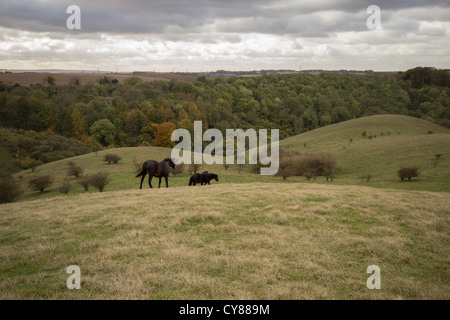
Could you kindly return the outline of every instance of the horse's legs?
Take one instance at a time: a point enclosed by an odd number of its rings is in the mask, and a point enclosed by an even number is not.
[[[146,174],[144,174],[141,179],[140,185],[140,189],[142,189],[142,185],[145,178]]]
[[[149,179],[148,180],[150,188],[153,188],[151,182],[151,181],[153,177],[154,176],[149,174]]]
[[[168,188],[168,176],[165,176],[166,188]]]
[[[160,188],[161,182],[161,178],[163,177],[159,177],[159,187],[157,188]]]

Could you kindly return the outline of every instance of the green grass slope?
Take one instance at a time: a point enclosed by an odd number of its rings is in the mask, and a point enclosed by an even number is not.
[[[330,153],[336,158],[339,170],[337,177],[333,182],[328,182],[322,177],[308,183],[355,185],[412,190],[439,191],[450,191],[450,130],[420,119],[402,116],[384,115],[357,119],[329,126],[280,141],[280,148],[299,151],[303,153]],[[66,173],[67,165],[71,160],[83,168],[86,174],[92,174],[99,171],[105,171],[110,174],[111,182],[104,190],[113,191],[139,188],[140,179],[135,177],[134,160],[141,162],[150,159],[161,160],[171,155],[171,149],[155,147],[135,147],[105,150],[49,163],[38,167],[35,171],[25,170],[15,175],[22,184],[24,193],[20,200],[59,196],[58,188],[67,177]],[[261,182],[276,183],[280,182],[289,183],[307,182],[304,177],[290,177],[284,182],[281,177],[263,176],[252,173],[248,164],[239,174],[237,165],[233,165],[227,170],[221,165],[203,165],[200,171],[205,170],[219,174],[219,183],[248,183]],[[32,175],[51,174],[55,179],[53,186],[42,195],[27,188],[26,182]],[[396,173],[400,167],[410,165],[421,166],[421,176],[410,182],[401,182]],[[185,172],[175,177],[169,177],[169,185],[173,187],[186,186],[189,180],[189,174],[185,165]],[[118,164],[108,164],[102,161],[106,153],[115,153],[123,158]],[[83,189],[74,178],[70,178],[73,188],[71,194],[84,193]],[[373,177],[369,183],[359,178],[370,173]],[[366,131],[368,135],[377,135],[377,138],[362,138],[361,131]],[[443,156],[434,167],[434,158],[439,153]],[[158,178],[153,178],[153,187],[158,186]],[[147,178],[143,186],[148,189]],[[90,192],[99,192],[91,188]],[[430,135],[427,131],[434,131]],[[162,186],[166,186],[163,179]]]
[[[299,183],[279,184],[268,183],[231,184],[192,188],[185,186],[176,188],[148,190],[134,190],[81,194],[0,205],[0,299],[338,299],[450,299],[448,264],[449,251],[450,201],[447,193],[382,189],[354,186],[339,186]],[[370,290],[366,287],[367,267],[375,264],[381,268],[381,290]],[[66,268],[77,264],[81,270],[81,290],[68,290]]]
[[[450,130],[421,119],[396,115],[378,115],[351,120],[321,128],[296,136],[288,138],[280,142],[280,148],[305,153],[331,153],[336,159],[340,169],[335,182],[341,184],[356,184],[380,187],[438,191],[450,191]],[[395,172],[402,166],[421,166],[421,176],[410,182],[400,182]],[[369,174],[373,176],[370,182],[363,182],[358,178]],[[434,166],[435,154],[442,154],[436,166]],[[367,134],[366,139],[361,135],[364,130]],[[370,140],[367,136],[374,136]]]
[[[132,189],[138,189],[140,184],[140,178],[135,178],[136,174],[134,163],[135,160],[139,163],[152,159],[160,161],[171,156],[171,149],[156,147],[130,147],[126,148],[119,148],[95,152],[50,163],[37,167],[33,173],[30,168],[14,175],[22,185],[24,193],[19,200],[28,200],[36,198],[50,198],[56,196],[62,196],[58,191],[58,187],[63,184],[64,180],[68,178],[73,187],[69,194],[85,193],[84,188],[77,184],[77,179],[67,176],[66,172],[68,165],[71,161],[80,166],[85,170],[84,174],[89,175],[101,171],[108,172],[111,183],[105,188],[105,192]],[[263,176],[249,172],[251,167],[247,166],[240,174],[236,165],[231,165],[227,171],[222,165],[210,165],[210,166],[203,164],[199,172],[207,171],[219,174],[219,183],[278,182],[282,181],[281,177]],[[53,176],[55,180],[54,184],[43,194],[30,190],[27,185],[27,181],[33,176],[48,174]],[[169,176],[169,187],[187,186],[189,182],[188,166],[186,165],[183,173],[176,176]],[[104,155],[110,153],[117,154],[123,159],[117,164],[108,164],[103,161]],[[159,178],[153,178],[152,183],[153,187],[158,187]],[[143,184],[143,188],[148,189],[148,175]],[[99,191],[91,187],[89,192],[97,192]],[[165,187],[165,182],[162,178],[161,187]],[[212,181],[212,185],[218,182]],[[300,177],[296,180],[300,181]]]

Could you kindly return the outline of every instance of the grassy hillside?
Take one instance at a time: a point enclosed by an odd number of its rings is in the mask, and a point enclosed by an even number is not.
[[[89,175],[101,171],[109,172],[111,183],[106,187],[105,191],[113,191],[131,189],[138,189],[140,184],[140,178],[135,178],[136,174],[134,167],[134,158],[139,162],[143,162],[149,159],[154,159],[159,161],[171,155],[171,149],[155,147],[130,147],[126,148],[119,148],[91,153],[67,159],[57,161],[37,167],[33,173],[30,168],[14,175],[22,185],[23,190],[25,191],[21,199],[26,200],[36,198],[47,198],[61,195],[58,191],[58,187],[67,179],[66,170],[70,161],[74,162],[85,170],[85,174]],[[280,177],[264,176],[257,174],[251,173],[248,165],[240,174],[236,165],[232,165],[227,171],[222,165],[214,165],[210,166],[204,165],[200,168],[200,172],[207,171],[219,174],[219,183],[277,182],[283,181]],[[29,178],[35,175],[46,175],[51,174],[55,179],[53,186],[43,194],[32,191],[28,188],[26,183]],[[186,165],[183,173],[174,177],[170,175],[169,182],[169,187],[187,186],[189,181],[188,165]],[[108,164],[103,161],[104,155],[110,153],[118,154],[123,159],[117,164]],[[84,189],[78,184],[76,178],[68,178],[73,186],[70,194],[85,193]],[[158,187],[158,178],[153,178],[152,183],[153,187]],[[143,183],[143,188],[148,189],[148,175]],[[161,187],[165,187],[164,179],[162,179]],[[92,188],[88,192],[99,192]],[[303,180],[298,177],[298,181]],[[218,183],[214,181],[210,183]]]
[[[449,222],[450,200],[447,193],[379,189],[355,186],[327,186],[315,184],[284,184],[257,183],[253,184],[224,184],[193,188],[187,186],[167,189],[118,191],[75,195],[0,205],[0,299],[103,299],[107,298],[184,299],[450,299],[449,256]],[[381,268],[381,290],[366,289],[367,267],[374,264]],[[68,290],[66,267],[77,264],[81,270],[81,290]]]
[[[326,182],[323,177],[307,182],[311,184],[315,183],[339,185],[355,185],[412,190],[437,191],[450,191],[450,154],[447,149],[450,144],[450,130],[420,119],[401,116],[384,115],[368,117],[349,121],[315,130],[281,141],[279,147],[304,153],[330,153],[336,158],[338,165],[337,178],[332,182]],[[66,178],[67,162],[72,161],[83,168],[87,175],[100,171],[110,172],[111,183],[107,186],[106,191],[138,189],[140,180],[135,178],[134,159],[140,162],[150,159],[161,160],[170,156],[170,149],[154,147],[133,147],[100,151],[54,162],[40,166],[33,172],[27,169],[15,175],[23,185],[25,192],[21,199],[52,197],[59,194],[57,190]],[[227,171],[222,165],[202,166],[201,171],[205,170],[219,174],[220,183],[248,183],[261,182],[306,183],[304,177],[291,177],[284,181],[279,177],[263,176],[252,173],[248,164],[239,174],[236,165],[232,165]],[[32,175],[49,174],[55,176],[55,184],[44,194],[30,191],[25,183]],[[410,182],[401,182],[396,173],[400,166],[420,165],[421,176]],[[169,185],[174,187],[188,185],[189,174],[185,165],[185,173],[169,179]],[[101,160],[108,153],[119,154],[123,158],[119,163],[109,165]],[[73,188],[71,193],[76,194],[85,192],[75,179],[70,178]],[[373,177],[369,183],[359,178],[370,173]],[[371,139],[362,137],[363,130],[369,135],[378,135]],[[434,166],[435,153],[442,155],[436,166]],[[153,186],[157,186],[158,180],[154,177]],[[143,187],[148,188],[147,178]],[[89,192],[97,192],[93,189]]]
[[[183,299],[449,299],[450,200],[447,192],[433,192],[416,190],[449,191],[449,130],[418,119],[398,116],[377,116],[354,120],[313,131],[282,141],[281,147],[306,153],[329,152],[335,156],[341,171],[335,181],[326,183],[324,178],[307,182],[304,177],[291,177],[283,183],[282,178],[252,174],[248,165],[240,174],[235,165],[227,170],[221,165],[204,166],[200,169],[219,174],[220,181],[208,186],[188,187],[189,173],[169,178],[170,187],[150,190],[145,180],[144,190],[138,190],[140,180],[135,178],[134,160],[163,159],[170,156],[170,149],[153,147],[120,148],[92,153],[39,166],[34,173],[28,170],[15,174],[26,191],[18,203],[0,205],[0,299],[104,299],[108,298]],[[88,175],[102,170],[110,173],[111,181],[103,194],[93,189],[86,193],[71,177],[74,188],[68,196],[58,193],[57,188],[64,181],[69,160],[81,166]],[[52,174],[56,181],[47,193],[39,194],[26,189],[26,180],[36,174]],[[402,165],[420,165],[423,175],[413,182],[400,182],[395,171]],[[82,289],[73,291],[66,288],[68,265],[80,265],[82,276]],[[381,268],[381,290],[368,290],[366,268],[374,264]],[[123,158],[119,163],[109,165],[101,160],[106,153],[116,153]],[[369,173],[375,176],[368,184],[357,178]],[[437,166],[432,166],[435,153],[443,154]],[[378,137],[362,138],[361,131]]]
[[[39,132],[4,128],[0,128],[0,173],[15,173],[22,169],[21,163],[28,158],[31,161],[42,163],[47,163],[66,158],[72,157],[90,152],[97,149],[94,147],[90,147],[80,141],[48,132]]]
[[[307,153],[330,153],[336,158],[340,171],[335,182],[341,184],[357,184],[381,187],[438,191],[450,191],[450,155],[449,151],[450,141],[450,130],[423,120],[406,116],[390,115],[380,115],[367,117],[348,121],[314,130],[300,135],[288,138],[280,142],[280,148]],[[406,183],[399,180],[395,172],[402,166],[421,166],[421,176],[414,181]],[[369,174],[373,176],[372,180],[368,183],[362,183],[359,178]],[[438,164],[434,166],[435,154],[441,154]],[[365,130],[366,137],[361,136]]]

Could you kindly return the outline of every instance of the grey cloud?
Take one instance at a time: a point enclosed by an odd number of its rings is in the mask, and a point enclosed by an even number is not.
[[[369,5],[373,4],[373,0],[345,0],[341,1],[335,0],[300,1],[268,0],[263,1],[221,0],[194,0],[190,1],[176,0],[152,1],[136,0],[120,1],[116,0],[102,1],[80,0],[76,2],[81,7],[82,17],[82,30],[78,33],[91,33],[100,32],[116,34],[139,33],[150,33],[163,34],[169,30],[181,32],[203,32],[218,21],[222,21],[222,30],[232,30],[232,32],[249,32],[287,34],[295,33],[300,35],[299,25],[304,31],[305,36],[324,36],[331,31],[327,21],[311,21],[310,16],[320,16],[324,12],[341,12],[342,16],[366,16],[365,10]],[[41,2],[36,0],[22,1],[8,0],[0,2],[0,26],[16,29],[41,32],[50,32],[65,31],[67,18],[66,9],[69,4],[52,1]],[[384,0],[376,2],[383,11],[388,11],[409,8],[428,7],[450,7],[448,1],[442,0],[430,0],[426,2],[415,0],[397,1]],[[333,28],[337,31],[357,26],[351,19],[337,20]],[[306,23],[295,21],[295,17],[305,17]],[[246,24],[232,25],[232,21],[245,21]],[[424,18],[433,19],[429,15],[433,12],[439,13],[439,10],[427,10],[431,12]]]

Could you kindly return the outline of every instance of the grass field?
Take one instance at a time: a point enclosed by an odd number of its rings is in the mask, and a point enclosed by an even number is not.
[[[28,85],[33,84],[41,84],[44,82],[44,78],[49,75],[54,76],[56,85],[65,85],[70,84],[70,81],[75,77],[79,79],[81,84],[92,84],[96,83],[105,76],[115,79],[122,83],[131,77],[136,76],[140,78],[144,81],[150,82],[156,80],[162,80],[166,81],[175,80],[186,80],[191,78],[191,77],[167,73],[158,73],[140,74],[136,75],[132,74],[98,73],[57,73],[35,72],[27,72],[23,73],[0,73],[0,81],[5,83],[12,84]]]
[[[449,220],[450,200],[447,193],[389,190],[352,186],[327,186],[315,184],[219,184],[206,187],[185,187],[106,192],[28,201],[0,206],[1,251],[0,268],[0,299],[117,299],[411,299],[449,299]],[[65,269],[70,265],[78,265],[81,270],[81,290],[67,290]],[[368,290],[366,268],[373,263],[381,268],[381,290]]]
[[[281,177],[263,176],[251,173],[248,165],[240,174],[235,165],[227,170],[221,165],[204,166],[200,169],[219,174],[219,182],[212,181],[210,186],[188,187],[188,172],[169,179],[170,188],[149,189],[146,180],[142,191],[138,189],[140,180],[135,178],[134,160],[163,159],[170,156],[170,149],[152,147],[120,148],[92,153],[39,166],[34,173],[28,170],[15,174],[25,191],[17,203],[0,205],[0,299],[308,299],[450,299],[450,236],[449,227],[450,131],[422,120],[399,116],[375,116],[350,121],[319,129],[281,141],[281,148],[308,153],[331,153],[337,160],[340,172],[332,183],[322,177],[310,182],[303,177],[290,177],[284,182]],[[66,196],[56,190],[66,177],[65,171],[70,160],[85,168],[87,174],[106,170],[112,181],[101,194],[93,188],[87,193],[71,179],[74,189]],[[41,194],[26,189],[26,181],[35,174],[52,174],[56,181],[47,193]],[[421,165],[422,176],[411,182],[400,182],[395,172],[402,165]],[[82,290],[67,290],[68,265],[80,265],[82,277]],[[381,290],[368,290],[366,268],[374,264],[381,268]],[[101,160],[106,153],[117,153],[123,158],[119,163],[109,165]],[[365,174],[375,175],[369,183],[358,178]],[[442,155],[436,167],[432,164],[436,152]],[[378,138],[362,138],[362,130]]]

